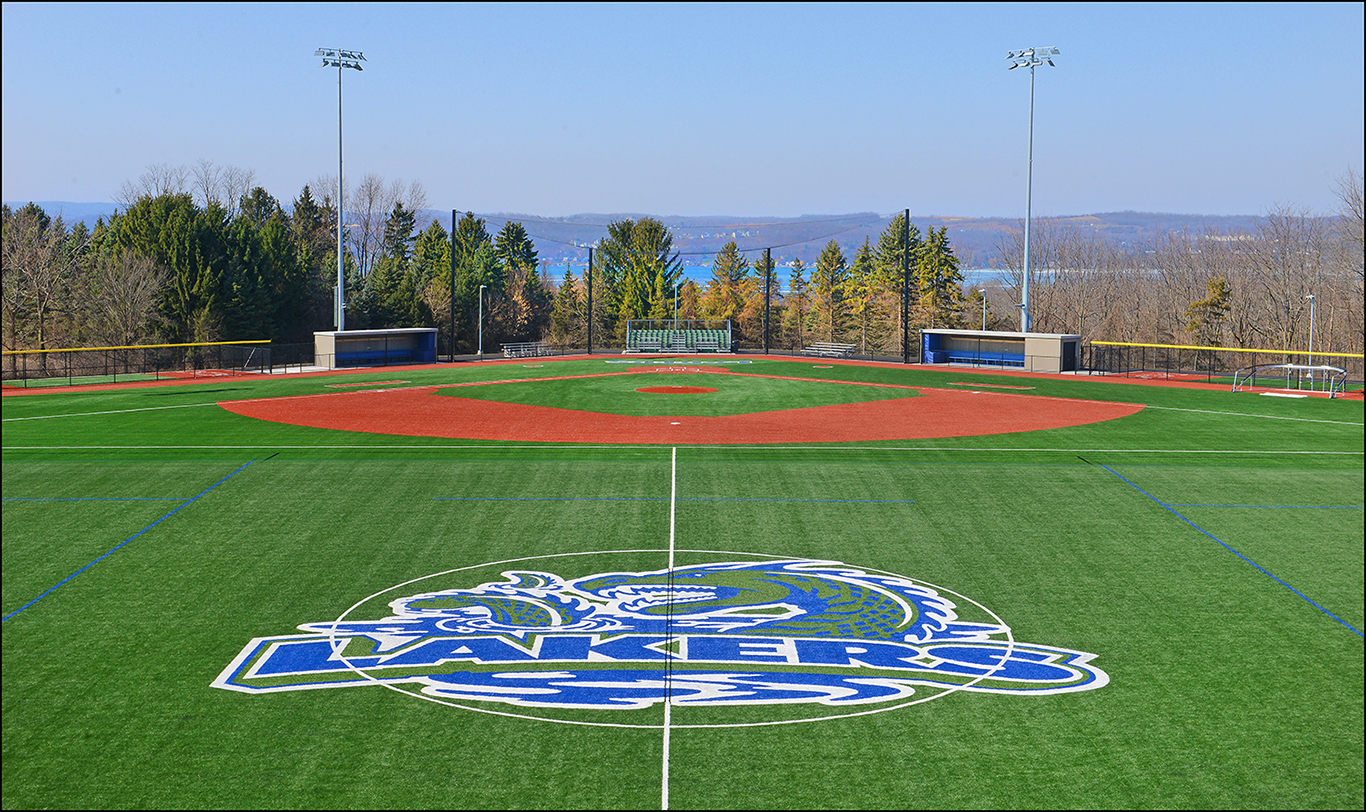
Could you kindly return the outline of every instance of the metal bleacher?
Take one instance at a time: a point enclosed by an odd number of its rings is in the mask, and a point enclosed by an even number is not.
[[[728,352],[730,348],[730,334],[728,322],[725,327],[661,326],[659,321],[638,326],[636,322],[628,323],[627,339],[625,351],[629,353],[710,353]]]

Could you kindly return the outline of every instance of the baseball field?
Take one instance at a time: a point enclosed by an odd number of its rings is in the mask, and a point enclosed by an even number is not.
[[[3,397],[3,808],[1363,808],[1363,401],[1186,383],[755,356],[593,356],[264,376],[255,375],[11,392]]]

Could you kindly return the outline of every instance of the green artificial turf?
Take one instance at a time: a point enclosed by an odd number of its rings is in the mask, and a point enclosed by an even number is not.
[[[668,756],[672,808],[1361,808],[1363,804],[1363,443],[1361,402],[1294,400],[1110,382],[979,375],[972,382],[1034,386],[1033,395],[1146,403],[1137,415],[1085,427],[981,437],[816,447],[556,447],[333,432],[251,420],[212,406],[218,399],[330,393],[327,383],[402,380],[421,385],[616,371],[595,359],[528,368],[493,365],[8,397],[3,400],[3,793],[3,807],[657,808],[661,801],[663,711],[530,710],[484,702],[502,716],[440,705],[371,685],[252,695],[210,687],[248,641],[335,619],[365,597],[435,572],[536,556],[558,556],[470,571],[477,582],[507,569],[542,567],[569,577],[617,568],[641,571],[666,567],[672,537],[679,566],[763,555],[826,559],[915,578],[981,603],[1008,624],[1018,641],[1091,652],[1111,683],[1095,690],[1046,697],[961,693],[873,715],[761,727],[686,727],[831,715],[825,706],[672,708]],[[602,406],[614,393],[587,382],[681,383],[724,376],[662,374],[446,390]],[[759,361],[743,371],[930,387],[966,380],[969,373]],[[828,390],[893,391],[749,378],[748,398],[814,404]],[[533,720],[602,721],[654,727],[598,727]],[[382,615],[386,597],[364,604]]]
[[[741,374],[676,373],[665,375],[617,375],[601,377],[490,384],[479,386],[445,388],[438,390],[441,394],[468,398],[634,416],[717,416],[771,411],[917,396],[913,389],[758,377]],[[640,391],[640,389],[683,387],[715,391],[681,393]]]

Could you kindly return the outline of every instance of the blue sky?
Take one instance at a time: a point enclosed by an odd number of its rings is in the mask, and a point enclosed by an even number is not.
[[[201,159],[255,170],[258,183],[288,204],[308,181],[337,170],[337,71],[320,67],[314,51],[323,45],[364,51],[365,72],[344,72],[345,173],[349,183],[367,173],[425,185],[430,207],[554,216],[582,213],[774,215],[912,210],[913,215],[1024,216],[1029,105],[1029,72],[1006,70],[1008,49],[1056,45],[1062,54],[1036,75],[1033,210],[1036,216],[1127,210],[1206,214],[1259,214],[1279,204],[1325,213],[1335,208],[1334,184],[1363,161],[1363,4],[757,4],[753,5],[117,4],[3,3],[2,199],[105,202],[152,163],[192,165]]]

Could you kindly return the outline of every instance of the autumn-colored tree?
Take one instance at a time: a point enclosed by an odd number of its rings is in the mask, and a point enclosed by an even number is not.
[[[849,320],[849,304],[847,300],[848,264],[842,250],[836,241],[832,239],[822,249],[811,278],[812,305],[811,314],[812,331],[824,341],[833,342],[843,339]]]

